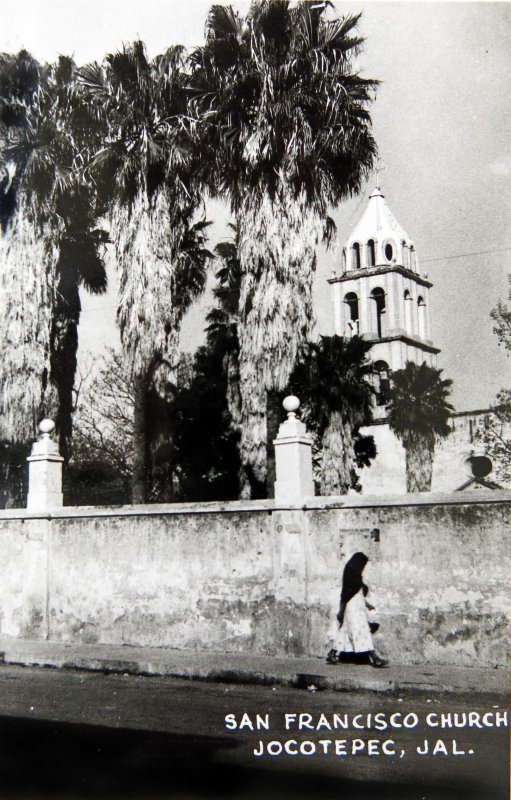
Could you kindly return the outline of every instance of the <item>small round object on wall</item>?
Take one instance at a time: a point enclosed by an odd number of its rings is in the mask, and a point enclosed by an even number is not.
[[[464,460],[464,469],[467,476],[480,480],[488,476],[492,471],[493,466],[491,460],[484,451],[476,451]]]
[[[55,424],[53,420],[46,418],[38,424],[38,429],[41,434],[45,434],[49,435],[53,432],[55,428]]]

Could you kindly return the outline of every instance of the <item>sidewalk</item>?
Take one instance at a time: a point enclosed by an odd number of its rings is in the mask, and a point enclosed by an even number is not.
[[[156,648],[114,645],[62,643],[22,640],[0,637],[0,659],[7,664],[42,666],[169,677],[242,684],[286,686],[312,690],[361,691],[396,693],[413,691],[450,693],[455,694],[470,692],[501,696],[509,693],[509,670],[425,665],[417,666],[392,665],[384,669],[376,669],[369,666],[341,665],[329,666],[323,659],[311,657],[293,658]]]

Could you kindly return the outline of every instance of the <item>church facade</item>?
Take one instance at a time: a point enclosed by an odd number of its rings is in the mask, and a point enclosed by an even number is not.
[[[386,404],[392,373],[403,368],[407,362],[436,366],[439,349],[433,344],[429,300],[431,284],[426,273],[421,273],[414,243],[396,219],[378,185],[371,194],[365,211],[344,245],[342,252],[341,271],[329,279],[333,292],[335,334],[344,337],[359,335],[371,342],[370,358],[373,363],[376,394],[373,425],[362,431],[374,437],[378,454],[371,467],[361,470],[360,481],[363,493],[374,495],[405,494],[406,490],[405,450],[386,422]],[[490,410],[454,413],[450,419],[451,434],[436,447],[431,491],[456,491],[469,482],[471,475],[471,458],[482,455],[483,443],[491,415]]]

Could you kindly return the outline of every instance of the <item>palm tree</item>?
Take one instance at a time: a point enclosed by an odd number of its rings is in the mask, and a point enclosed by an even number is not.
[[[327,209],[357,191],[373,163],[376,149],[370,130],[368,107],[376,83],[352,73],[352,59],[359,51],[363,40],[354,33],[359,17],[327,20],[327,3],[255,1],[244,20],[229,7],[213,5],[206,26],[206,44],[192,55],[191,106],[196,118],[195,131],[204,151],[202,177],[214,194],[228,199],[239,230],[238,253],[241,267],[239,357],[242,426],[241,449],[243,463],[250,466],[259,482],[266,479],[267,395],[284,390],[294,366],[309,339],[313,324],[312,287],[316,246],[322,237],[330,239],[333,228]]]
[[[50,339],[58,257],[59,221],[54,213],[53,202],[58,180],[55,155],[66,149],[66,143],[57,131],[60,109],[53,108],[53,76],[50,69],[42,67],[24,51],[17,56],[2,56],[1,65],[2,126],[1,151],[3,180],[2,193],[2,210],[0,320],[4,338],[2,358],[2,394],[0,402],[0,437],[8,442],[24,442],[32,437],[41,407],[51,405],[49,377],[50,367]]]
[[[107,278],[102,250],[108,241],[108,233],[97,225],[101,211],[96,194],[90,186],[77,184],[64,194],[57,204],[57,209],[65,227],[65,231],[61,239],[56,270],[56,284],[50,342],[50,382],[55,386],[57,395],[57,409],[54,417],[59,438],[59,450],[67,463],[72,451],[72,424],[74,409],[73,393],[77,367],[77,357],[81,304],[79,291],[82,286],[90,294],[103,294],[107,287]]]
[[[0,60],[0,167],[2,175],[0,202],[2,265],[0,303],[0,326],[4,334],[0,406],[0,438],[9,443],[24,443],[32,438],[36,421],[48,413],[56,419],[62,455],[68,458],[72,416],[72,391],[76,366],[77,328],[80,311],[79,286],[84,285],[89,291],[102,292],[106,287],[106,275],[100,253],[106,234],[95,227],[97,210],[93,188],[83,182],[78,166],[86,161],[87,150],[82,133],[82,105],[77,95],[74,63],[62,56],[55,65],[40,65],[25,50],[16,55],[1,55]]]
[[[147,430],[147,395],[152,386],[163,394],[168,388],[176,363],[180,324],[188,307],[205,286],[205,264],[210,255],[204,247],[206,222],[194,226],[194,216],[201,201],[198,184],[194,181],[195,157],[186,123],[186,75],[183,49],[175,46],[150,62],[142,42],[137,41],[117,53],[108,55],[101,67],[94,62],[81,70],[80,78],[103,135],[103,143],[96,155],[90,170],[109,206],[109,221],[120,285],[117,315],[127,370],[135,383],[133,502],[144,502],[147,496],[149,449]]]
[[[449,415],[454,409],[447,401],[453,381],[440,378],[442,371],[423,363],[419,365],[408,361],[404,369],[393,372],[389,396],[388,419],[390,429],[401,439],[406,451],[406,474],[407,492],[419,492],[430,491],[431,487],[434,451],[436,441],[447,436],[450,431],[448,423]]]
[[[357,486],[356,466],[370,465],[370,458],[376,454],[372,437],[361,436],[359,427],[370,424],[373,394],[371,383],[372,365],[366,356],[372,345],[357,336],[347,339],[337,336],[322,336],[317,343],[311,345],[308,356],[294,372],[291,387],[302,399],[305,407],[308,427],[316,436],[319,442],[321,455],[319,470],[320,491],[322,495],[345,494],[349,489]]]

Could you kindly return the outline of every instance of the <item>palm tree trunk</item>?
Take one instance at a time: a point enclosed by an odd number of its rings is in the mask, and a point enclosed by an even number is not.
[[[250,481],[247,472],[246,468],[244,466],[240,466],[238,473],[238,482],[239,486],[238,495],[239,499],[243,500],[252,498],[252,493]]]
[[[239,446],[241,463],[245,470],[252,489],[251,493],[252,499],[265,497],[266,481],[267,428],[266,411],[266,391],[262,385],[248,387],[248,381],[241,379],[240,390],[243,398],[240,431],[240,442]]]
[[[408,493],[415,492],[427,492],[431,490],[434,452],[434,446],[422,438],[416,438],[406,443],[406,489]]]
[[[167,503],[176,501],[173,479],[175,467],[175,454],[173,442],[174,437],[172,405],[175,399],[171,384],[172,376],[165,365],[160,364],[156,361],[151,368],[146,381],[146,447],[147,457],[145,478],[146,482],[146,501]],[[153,376],[150,381],[149,375]]]
[[[237,348],[231,352],[226,352],[223,361],[223,366],[226,378],[226,391],[227,407],[231,418],[230,422],[232,429],[241,435],[242,431],[242,418],[240,388],[239,355]],[[239,499],[250,499],[252,495],[251,485],[246,467],[241,462],[241,455],[240,457],[240,466],[238,471]],[[238,441],[238,453],[241,450],[240,441]]]
[[[344,421],[340,412],[333,412],[322,438],[321,494],[324,496],[329,495],[346,494],[351,486],[351,472],[353,468],[354,460],[353,438],[350,424]]]
[[[145,375],[137,375],[134,379],[134,429],[133,452],[132,497],[132,504],[138,504],[145,503],[147,499],[148,471],[147,415],[147,381]]]
[[[312,287],[315,252],[321,226],[313,213],[308,210],[304,197],[297,198],[289,187],[283,186],[276,201],[265,194],[258,196],[249,192],[237,218],[240,234],[239,257],[242,273],[240,290],[238,331],[241,409],[241,434],[240,451],[242,464],[253,472],[254,477],[268,488],[275,477],[267,474],[268,437],[277,433],[267,424],[267,390],[278,392],[284,391],[292,371],[309,339],[314,323]]]
[[[0,383],[3,389],[0,398],[0,438],[8,442],[23,443],[32,440],[36,432],[36,425],[52,406],[51,388],[48,382],[51,326],[54,298],[54,280],[57,249],[53,246],[54,232],[48,225],[36,225],[28,203],[21,203],[6,233],[0,235],[0,327],[2,338],[2,360],[0,366]]]
[[[78,285],[76,281],[63,279],[62,274],[57,287],[56,298],[56,306],[52,323],[50,350],[50,381],[55,388],[58,398],[58,408],[55,415],[56,430],[59,438],[59,451],[67,463],[71,454],[72,421],[73,409],[73,390],[77,365],[78,333],[78,327],[80,312],[80,302]]]
[[[353,433],[352,425],[344,419],[341,430],[341,435],[343,455],[339,472],[340,494],[346,494],[352,486],[352,474],[355,463],[355,457]]]

